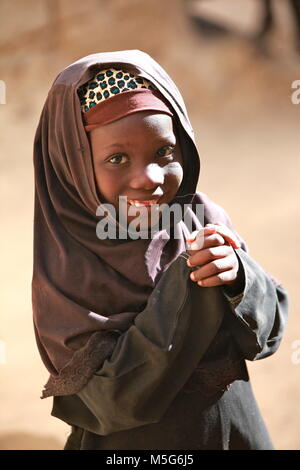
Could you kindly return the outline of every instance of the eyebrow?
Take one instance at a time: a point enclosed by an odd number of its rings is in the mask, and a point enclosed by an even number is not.
[[[114,148],[122,147],[125,145],[121,143],[111,143],[113,144],[109,144],[103,147],[103,148],[107,149]]]
[[[158,145],[162,144],[162,146],[170,144],[171,145],[176,145],[177,141],[176,136],[167,135],[169,136],[162,137],[157,140],[157,143]],[[127,142],[122,143],[120,142],[118,143],[114,143],[108,144],[103,147],[103,149],[107,150],[116,148],[125,147],[127,146]]]

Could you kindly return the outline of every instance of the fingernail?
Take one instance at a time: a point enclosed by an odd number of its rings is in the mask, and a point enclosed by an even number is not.
[[[189,258],[187,260],[187,264],[190,268],[191,266],[191,264]]]
[[[191,280],[195,281],[195,276],[193,272],[190,274],[190,276]]]
[[[200,286],[204,285],[203,284],[203,282],[201,280],[196,283]]]

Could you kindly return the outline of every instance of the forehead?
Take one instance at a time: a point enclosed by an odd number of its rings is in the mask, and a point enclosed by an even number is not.
[[[141,111],[132,114],[113,122],[97,128],[90,132],[91,141],[95,143],[100,142],[102,145],[111,141],[130,142],[144,140],[148,138],[157,139],[174,139],[175,137],[172,118],[167,114],[148,111],[145,112]]]

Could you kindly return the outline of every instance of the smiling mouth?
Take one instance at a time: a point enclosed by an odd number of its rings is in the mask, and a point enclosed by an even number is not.
[[[138,200],[133,200],[129,199],[127,200],[128,204],[137,207],[148,207],[159,203],[159,201],[161,198],[157,199],[149,200],[142,200],[144,201]]]

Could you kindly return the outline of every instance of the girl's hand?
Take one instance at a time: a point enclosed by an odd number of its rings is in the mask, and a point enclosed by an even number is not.
[[[226,225],[218,224],[208,224],[202,229],[193,233],[188,241],[190,257],[187,261],[188,267],[197,267],[190,275],[191,280],[195,282],[200,286],[205,287],[224,285],[228,286],[228,294],[233,295],[242,291],[243,273],[239,272],[239,262],[234,250],[240,248],[240,244],[237,238]]]

